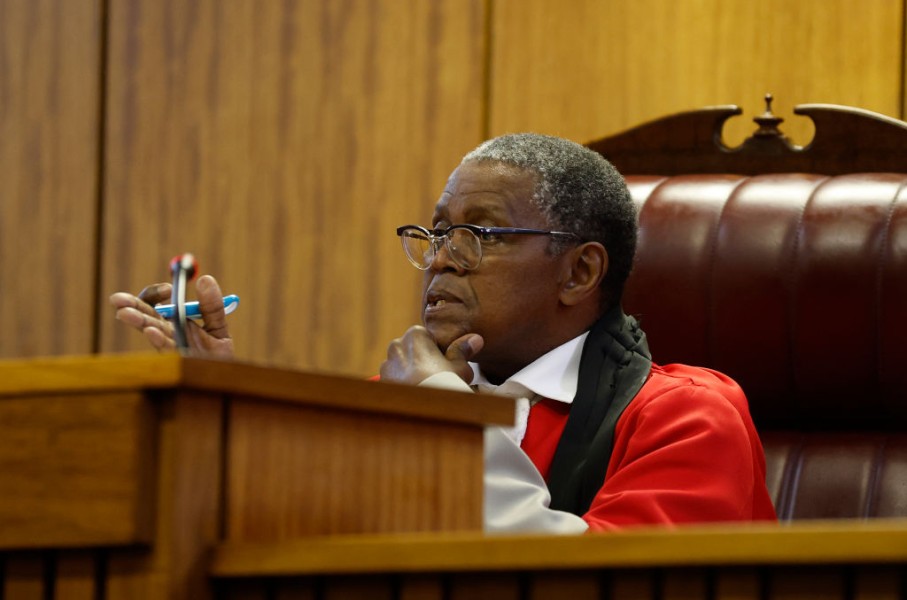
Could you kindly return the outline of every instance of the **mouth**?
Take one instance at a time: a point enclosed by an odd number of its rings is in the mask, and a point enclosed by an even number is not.
[[[462,301],[453,295],[443,291],[434,291],[430,290],[426,296],[425,305],[424,309],[426,314],[433,313],[440,311],[447,307],[457,304],[462,304]]]

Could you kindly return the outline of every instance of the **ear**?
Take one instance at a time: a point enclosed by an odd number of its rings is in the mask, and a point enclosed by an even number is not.
[[[566,306],[575,306],[593,297],[598,301],[601,282],[607,272],[609,261],[606,249],[599,242],[587,242],[568,251],[565,257],[564,274],[560,288],[560,301]]]

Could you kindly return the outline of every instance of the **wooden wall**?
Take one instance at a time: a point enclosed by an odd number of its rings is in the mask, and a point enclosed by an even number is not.
[[[403,258],[394,230],[400,223],[424,220],[451,166],[480,139],[484,44],[484,12],[482,2],[410,0],[271,2],[256,0],[140,0],[111,3],[101,290],[136,290],[165,276],[170,256],[189,250],[197,256],[203,271],[215,274],[227,292],[239,294],[242,304],[231,322],[241,356],[313,369],[374,373],[388,343],[416,316],[418,274]],[[110,318],[101,321],[103,351],[142,347],[142,341]]]
[[[755,128],[749,118],[764,111],[763,96],[769,91],[775,96],[774,111],[788,120],[781,128],[800,143],[808,142],[812,124],[790,114],[794,104],[819,102],[853,105],[896,117],[904,117],[905,0],[795,0],[628,0],[618,1],[574,0],[555,4],[544,0],[501,0],[494,3],[494,28],[492,38],[494,76],[491,80],[491,134],[531,127],[577,140],[590,140],[669,113],[710,105],[737,104],[744,108],[745,116],[729,123],[728,141],[738,143]]]
[[[741,104],[747,116],[729,123],[728,143],[743,140],[766,92],[776,95],[775,112],[789,120],[783,126],[798,143],[807,141],[812,127],[789,113],[792,105],[811,101],[850,104],[904,119],[907,0],[761,0],[346,0],[0,0],[0,357],[146,349],[142,338],[114,321],[105,299],[114,290],[133,290],[167,278],[167,263],[174,254],[190,250],[243,304],[230,320],[241,358],[309,369],[360,375],[375,373],[388,341],[418,319],[419,274],[405,262],[393,231],[397,224],[425,221],[447,175],[462,154],[488,136],[531,129],[587,141],[665,114],[712,104]]]
[[[9,357],[91,352],[94,347],[95,284],[98,242],[97,186],[101,57],[100,0],[0,0],[0,357]]]

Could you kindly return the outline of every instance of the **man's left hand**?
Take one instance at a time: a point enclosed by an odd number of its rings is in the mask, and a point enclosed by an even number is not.
[[[454,372],[469,384],[472,380],[473,371],[467,362],[483,348],[484,340],[480,335],[472,333],[462,336],[451,343],[445,352],[441,351],[435,341],[424,326],[412,326],[403,336],[392,341],[388,347],[387,358],[381,366],[380,373],[382,381],[389,381],[417,385],[433,374],[447,371]]]

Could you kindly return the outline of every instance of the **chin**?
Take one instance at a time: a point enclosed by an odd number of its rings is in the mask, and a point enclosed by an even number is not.
[[[434,325],[426,325],[426,328],[433,338],[442,352],[446,352],[448,347],[452,342],[469,332],[462,328],[453,328],[448,326]]]

